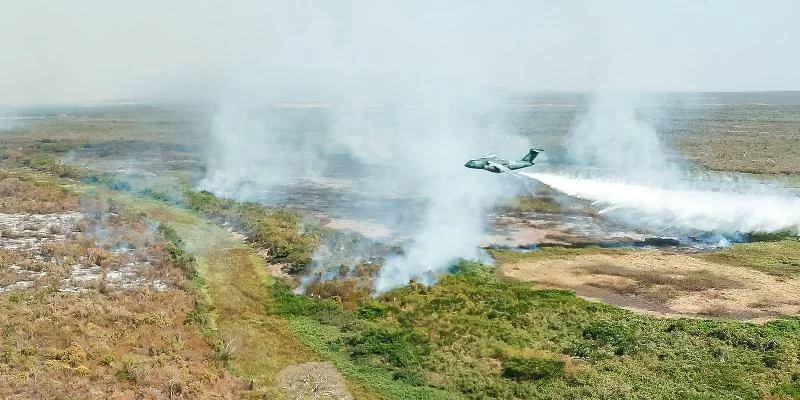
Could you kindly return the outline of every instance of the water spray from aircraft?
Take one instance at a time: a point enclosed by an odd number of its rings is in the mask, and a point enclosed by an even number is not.
[[[629,182],[622,179],[598,178],[588,178],[548,172],[522,172],[521,175],[537,180],[568,195],[591,201],[602,207],[600,212],[608,217],[639,227],[659,231],[671,230],[681,232],[695,231],[728,234],[785,231],[800,233],[800,197],[786,190],[755,182],[699,181],[685,180],[682,185],[668,185],[660,186]]]

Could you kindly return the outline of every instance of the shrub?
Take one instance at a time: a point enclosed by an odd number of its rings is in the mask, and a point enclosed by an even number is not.
[[[300,275],[304,274],[308,271],[308,267],[312,260],[310,257],[302,257],[298,260],[292,261],[289,265],[287,269],[286,269],[288,273],[295,275]],[[287,256],[291,254],[287,253]]]
[[[779,351],[775,350],[771,350],[764,353],[762,360],[764,365],[770,368],[778,368],[781,361],[781,355]]]
[[[29,357],[34,356],[37,354],[37,349],[29,347],[25,347],[21,349],[20,352],[21,355]]]
[[[800,398],[800,382],[794,381],[780,384],[773,389],[772,392],[773,395],[780,395],[785,396],[792,399],[796,399]]]
[[[277,304],[276,311],[281,315],[306,316],[319,320],[324,317],[341,313],[343,309],[337,303],[329,299],[313,299],[302,295],[298,295],[293,292],[289,285],[283,282],[276,282],[273,287],[273,291]]]
[[[423,357],[429,353],[428,340],[422,335],[412,330],[395,330],[383,327],[369,328],[360,335],[350,339],[348,344],[352,346],[351,357],[378,356],[395,367],[405,367],[418,366]]]
[[[600,321],[591,323],[587,325],[583,328],[582,334],[584,338],[594,340],[602,343],[611,345],[615,347],[614,352],[617,355],[629,354],[633,352],[635,344],[635,338],[632,329],[620,323]]]
[[[310,256],[318,242],[318,232],[314,231],[306,232],[301,232],[302,216],[299,212],[287,209],[277,208],[269,208],[257,203],[248,202],[242,203],[230,200],[219,199],[210,192],[186,190],[184,194],[184,205],[188,208],[214,220],[219,223],[229,224],[245,233],[248,239],[267,251],[269,258],[273,261],[288,264],[287,272],[291,274],[305,274],[311,261]]]
[[[108,188],[115,191],[126,192],[131,191],[132,188],[130,182],[123,180],[120,178],[116,178],[107,183]]]
[[[157,229],[158,232],[161,233],[164,238],[172,243],[176,246],[183,248],[184,244],[183,240],[179,237],[178,233],[173,228],[169,226],[164,224],[160,224]]]
[[[747,239],[752,242],[773,242],[780,241],[786,239],[796,238],[797,236],[794,232],[787,230],[782,231],[772,232],[752,232],[747,235]]]
[[[375,320],[384,317],[388,313],[389,307],[382,303],[372,300],[365,300],[361,302],[358,308],[358,316],[363,319],[370,320]]]
[[[564,354],[574,357],[587,358],[591,356],[593,352],[593,346],[588,343],[583,341],[579,341],[571,345],[564,350]]]
[[[403,369],[395,371],[392,375],[393,380],[399,380],[412,385],[417,386],[425,386],[426,382],[422,372],[416,369],[412,370]]]
[[[127,358],[123,358],[115,372],[115,376],[120,380],[133,381],[137,381],[137,375],[136,366],[133,361]]]
[[[196,278],[198,275],[195,257],[184,250],[185,245],[184,242],[173,228],[164,224],[158,226],[158,231],[168,242],[166,246],[164,246],[164,251],[168,256],[171,262],[186,273],[189,278]]]
[[[552,379],[563,375],[565,364],[563,360],[548,358],[543,358],[535,357],[531,358],[517,357],[511,357],[503,363],[502,377],[518,381],[523,380],[531,380]]]
[[[110,353],[105,353],[101,358],[100,363],[101,365],[110,366],[115,360],[115,359],[114,355]]]

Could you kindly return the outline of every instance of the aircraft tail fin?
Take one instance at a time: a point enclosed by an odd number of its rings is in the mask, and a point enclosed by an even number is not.
[[[544,151],[541,149],[535,148],[531,148],[528,153],[520,160],[533,164],[535,158],[537,157],[539,153],[540,153]]]

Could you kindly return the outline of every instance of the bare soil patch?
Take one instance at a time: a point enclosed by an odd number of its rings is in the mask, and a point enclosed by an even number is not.
[[[277,376],[276,380],[279,385],[289,393],[292,399],[315,399],[350,400],[355,399],[348,390],[343,378],[332,363],[328,362],[310,362],[291,366],[286,368]]]
[[[568,234],[565,229],[556,225],[534,224],[518,221],[513,218],[506,218],[511,221],[503,222],[502,218],[497,218],[495,232],[482,237],[480,244],[483,247],[497,246],[506,247],[520,247],[543,243],[568,245],[571,243],[561,239]]]

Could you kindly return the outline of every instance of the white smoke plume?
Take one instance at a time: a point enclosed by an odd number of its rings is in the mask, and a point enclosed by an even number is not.
[[[0,37],[11,38],[0,53],[0,105],[137,99],[208,101],[220,104],[211,126],[207,174],[201,186],[228,197],[253,199],[272,195],[288,181],[325,178],[324,185],[340,187],[339,176],[366,178],[343,192],[341,200],[358,210],[361,191],[420,200],[426,206],[404,257],[391,261],[384,277],[400,280],[430,270],[440,270],[447,259],[470,254],[469,244],[477,242],[479,212],[498,196],[512,194],[502,178],[463,169],[464,160],[492,151],[506,158],[519,158],[532,143],[519,139],[501,117],[487,119],[484,106],[492,89],[594,91],[599,87],[620,91],[673,90],[784,90],[799,87],[796,52],[787,51],[798,30],[792,1],[776,2],[768,8],[758,4],[683,1],[654,3],[626,0],[603,3],[577,0],[561,2],[512,0],[497,2],[411,1],[390,3],[355,0],[336,2],[239,0],[229,4],[211,0],[194,1],[188,13],[185,2],[145,0],[125,3],[94,0],[55,2],[35,0],[0,4]],[[638,142],[629,138],[620,142],[627,159],[619,165],[650,163],[654,169],[663,161],[642,158],[655,153],[653,140]],[[642,130],[634,114],[591,118],[585,129],[613,132],[618,125],[629,125],[631,131]],[[579,153],[572,155],[604,165],[598,153]],[[614,147],[601,136],[589,143],[595,148]],[[403,221],[397,205],[383,207]],[[749,49],[749,56],[742,58],[741,48]],[[610,83],[600,82],[612,71]]]
[[[640,227],[658,231],[690,232],[695,231],[729,234],[760,232],[790,231],[800,234],[800,197],[795,193],[752,181],[734,182],[719,180],[710,181],[693,179],[688,176],[682,183],[675,185],[649,185],[617,179],[603,178],[588,178],[550,173],[522,173],[569,195],[595,202],[602,207],[602,213]]]
[[[641,104],[647,101],[665,101],[651,96],[618,93],[596,95],[586,114],[579,116],[566,144],[568,156],[572,164],[596,168],[615,176],[623,175],[630,179],[657,180],[661,182],[675,179],[675,173],[678,167],[675,163],[675,158],[664,145],[652,122],[652,109],[657,109],[659,113],[668,112],[667,105],[652,107],[646,120]]]
[[[464,161],[494,151],[511,158],[521,158],[531,145],[523,138],[507,132],[501,119],[487,111],[492,109],[491,96],[466,93],[451,87],[446,93],[422,89],[369,102],[341,100],[333,105],[311,109],[260,106],[231,113],[225,109],[215,119],[213,132],[219,144],[212,146],[208,174],[201,187],[232,197],[255,199],[261,193],[284,190],[283,185],[300,185],[325,181],[332,175],[344,181],[344,189],[337,192],[344,202],[356,202],[361,195],[373,197],[381,209],[377,215],[355,208],[348,217],[393,225],[402,224],[409,237],[402,255],[389,259],[377,277],[375,289],[380,292],[414,279],[429,283],[460,258],[480,258],[479,241],[483,231],[484,214],[499,197],[515,193],[519,184],[512,178],[463,168]],[[397,221],[406,210],[397,208],[396,199],[411,199],[420,205],[420,212],[406,221]],[[323,197],[322,212],[335,212],[334,207],[326,205]],[[312,187],[306,195],[319,195]]]
[[[595,202],[606,216],[655,233],[665,232],[674,233],[704,232],[735,236],[751,232],[770,232],[787,230],[800,233],[800,200],[797,193],[782,187],[774,182],[770,184],[734,174],[718,174],[700,171],[681,159],[661,138],[654,122],[654,113],[667,114],[673,108],[667,99],[650,96],[601,93],[595,96],[595,100],[586,113],[578,118],[567,142],[567,149],[572,168],[542,172],[523,172],[522,175],[535,179],[569,195]]]

